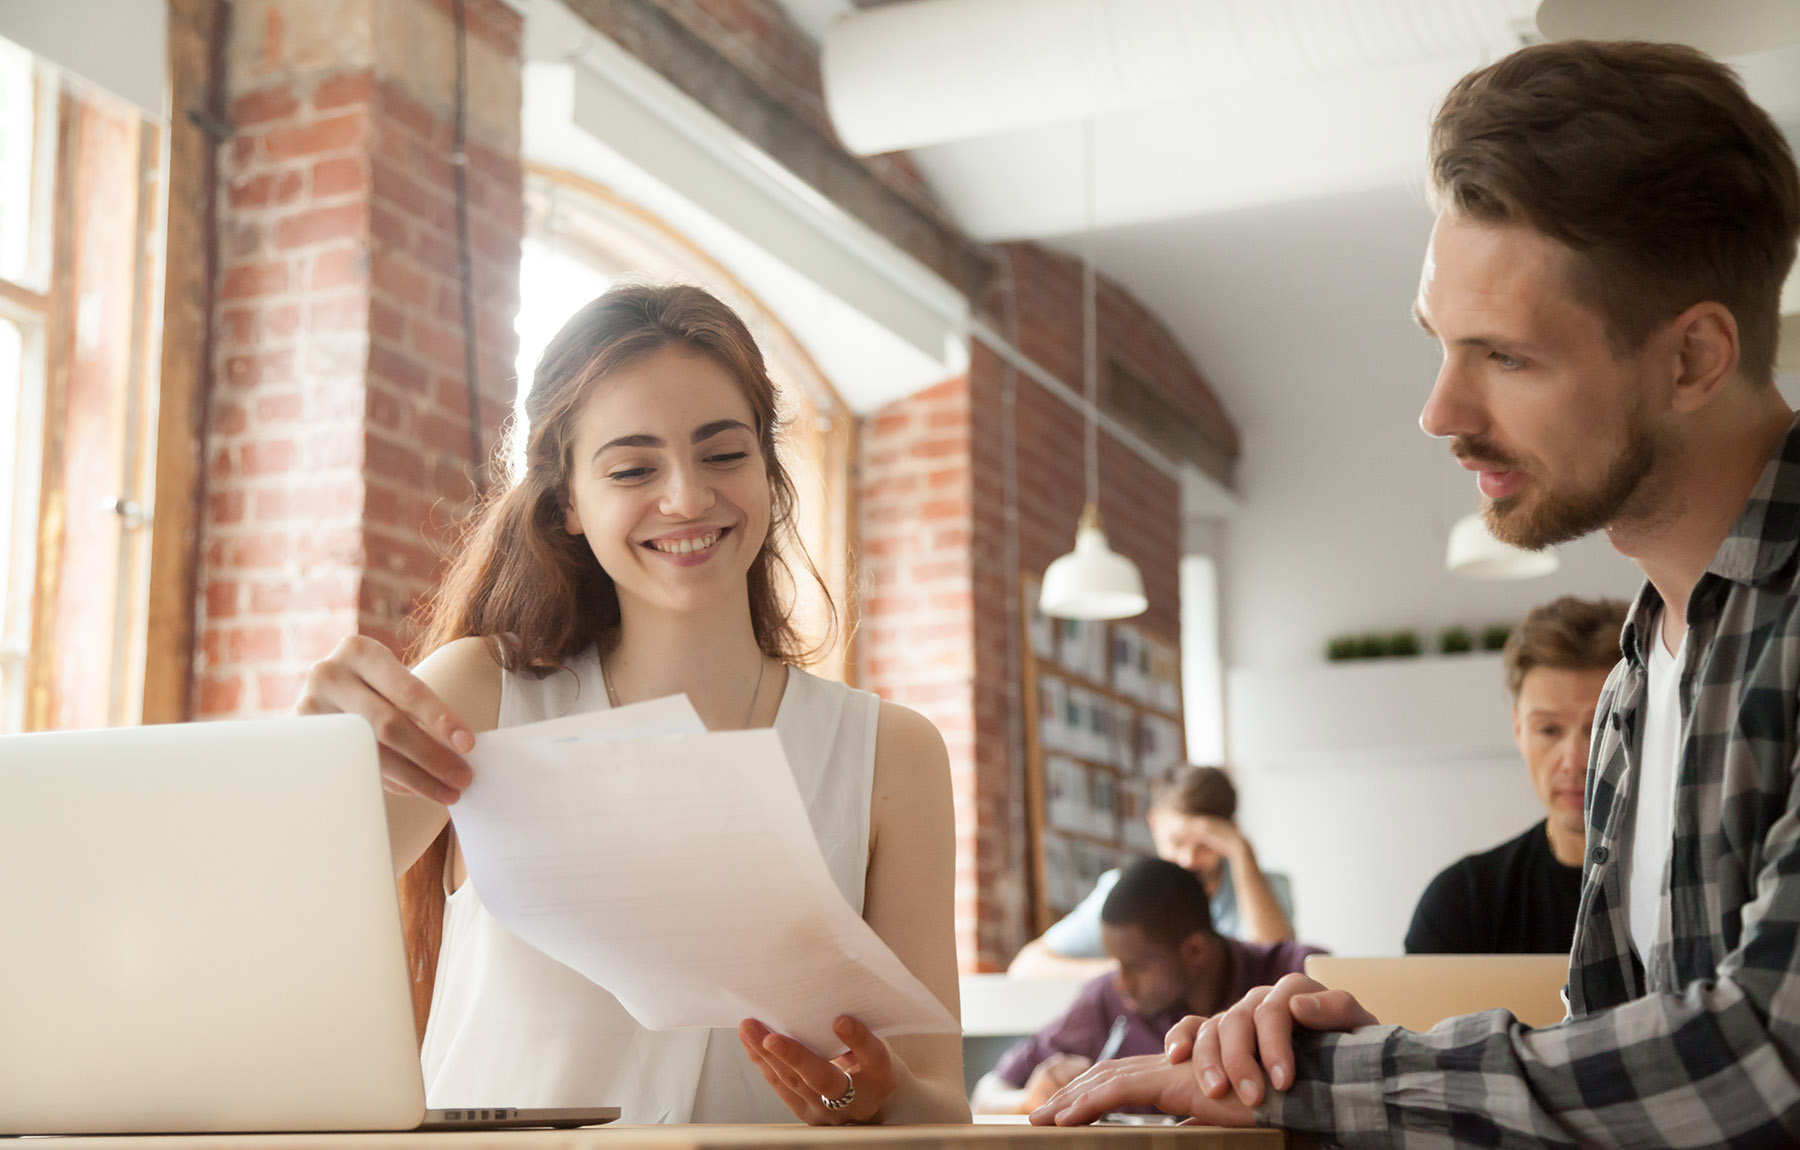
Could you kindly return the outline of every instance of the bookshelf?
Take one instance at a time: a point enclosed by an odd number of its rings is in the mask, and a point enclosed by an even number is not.
[[[1106,622],[1051,619],[1037,611],[1038,581],[1022,579],[1027,776],[1035,930],[1040,933],[1078,903],[1104,871],[1155,852],[1145,819],[1151,780],[1185,758],[1178,644],[1129,621]]]

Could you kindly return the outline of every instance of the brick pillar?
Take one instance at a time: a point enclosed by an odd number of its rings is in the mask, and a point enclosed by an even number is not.
[[[860,685],[918,710],[939,725],[950,752],[957,827],[956,931],[959,963],[963,970],[1001,970],[1035,930],[1029,919],[1030,857],[1021,725],[1036,718],[1022,713],[1020,575],[1040,576],[1052,560],[1070,549],[1084,500],[1083,414],[978,343],[972,345],[969,374],[885,407],[865,422],[860,467],[861,565],[867,579],[859,633]],[[1102,514],[1112,547],[1139,563],[1151,606],[1134,624],[1175,643],[1179,637],[1178,570],[1181,529],[1179,485],[1104,431],[1099,438]],[[1067,382],[1082,378],[1079,267],[1031,244],[1004,249],[1012,265],[1019,344],[1027,356]],[[1191,362],[1153,316],[1115,285],[1101,284],[1100,335],[1102,360],[1117,359],[1198,418],[1218,420],[1235,451],[1235,432]]]
[[[866,584],[858,637],[859,685],[920,712],[938,726],[949,751],[957,826],[956,924],[959,961],[965,969],[977,969],[983,952],[979,928],[982,901],[973,684],[975,674],[971,499],[973,488],[969,381],[959,377],[892,404],[864,420],[859,471],[860,561]]]
[[[214,386],[207,425],[195,710],[202,716],[280,712],[291,706],[306,668],[345,635],[359,630],[398,645],[404,618],[435,577],[445,530],[470,501],[468,422],[451,155],[455,56],[450,0],[238,0],[226,59],[232,133],[221,154]],[[511,401],[518,266],[523,219],[519,150],[520,18],[498,0],[467,0],[467,164],[483,446],[491,450]]]

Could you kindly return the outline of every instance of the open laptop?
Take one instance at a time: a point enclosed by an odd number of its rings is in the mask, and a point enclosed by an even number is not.
[[[341,715],[0,737],[0,1134],[405,1130],[424,1127],[590,1125],[616,1119],[619,1111],[426,1110],[374,739],[361,718]]]
[[[1417,955],[1397,957],[1344,957],[1314,954],[1305,960],[1305,973],[1325,986],[1348,991],[1382,1023],[1397,1024],[1416,1031],[1427,1030],[1446,1018],[1497,1008],[1509,1009],[1519,1021],[1536,1028],[1561,1022],[1567,1011],[1560,995],[1568,974],[1568,956],[1553,955]]]

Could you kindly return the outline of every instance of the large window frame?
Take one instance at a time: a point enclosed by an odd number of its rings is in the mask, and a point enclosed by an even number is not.
[[[11,338],[0,338],[0,446],[6,470],[0,489],[0,732],[15,732],[26,728],[37,569],[40,483],[42,472],[47,365],[46,346],[53,304],[47,291],[55,210],[56,143],[59,136],[61,103],[53,73],[24,50],[0,41],[0,164],[7,176],[0,198],[0,318]]]
[[[151,503],[156,457],[167,132],[128,104],[61,74],[16,46],[0,42],[0,409],[0,449],[7,453],[0,491],[0,731],[127,725],[139,722],[146,673]],[[29,71],[29,111],[22,105]]]

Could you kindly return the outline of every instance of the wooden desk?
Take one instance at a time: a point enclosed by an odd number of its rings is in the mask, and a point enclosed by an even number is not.
[[[805,1126],[610,1126],[568,1131],[541,1130],[439,1133],[132,1136],[34,1139],[15,1143],[0,1138],[0,1150],[420,1150],[773,1150],[787,1146],[807,1150],[1093,1150],[1280,1150],[1286,1143],[1283,1132],[1272,1130],[1234,1130],[1194,1127],[1094,1127],[1060,1128],[981,1124],[970,1126],[913,1126],[814,1128]]]

